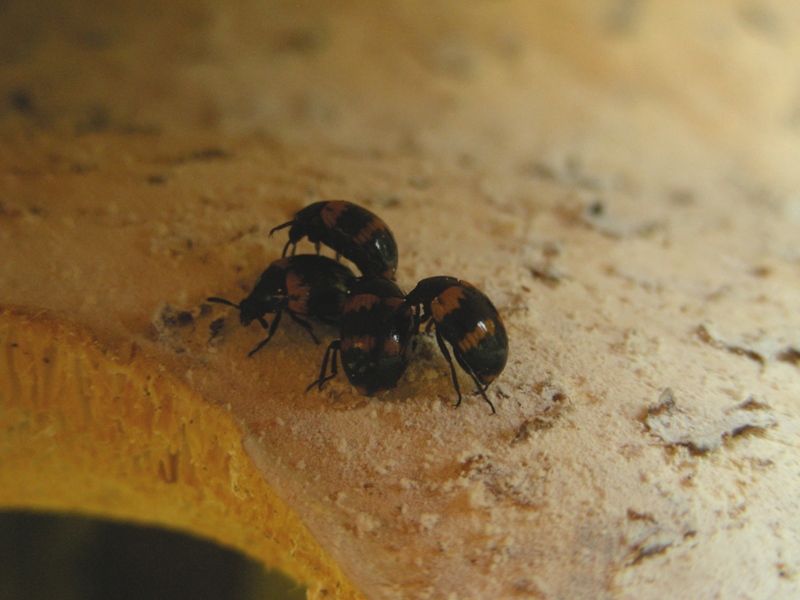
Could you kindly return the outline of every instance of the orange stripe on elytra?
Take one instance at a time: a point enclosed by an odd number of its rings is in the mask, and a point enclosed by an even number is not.
[[[329,229],[333,229],[336,225],[342,214],[350,208],[350,204],[345,201],[328,201],[321,211],[321,217],[323,222]],[[380,219],[374,216],[369,223],[356,234],[352,238],[357,245],[362,245],[374,239],[376,231],[386,231],[386,224]]]
[[[433,318],[436,322],[441,322],[447,314],[451,313],[459,307],[464,296],[463,289],[455,284],[445,290],[431,302],[430,310]]]
[[[479,380],[485,385],[487,385],[495,380],[497,376],[496,374],[489,374],[483,373],[479,375]]]
[[[321,212],[321,217],[323,221],[328,228],[334,228],[342,213],[344,213],[348,208],[350,204],[345,201],[328,201],[323,208]]]
[[[375,238],[375,232],[385,230],[386,226],[380,219],[374,218],[353,237],[354,241],[358,244],[365,244]]]
[[[310,294],[310,287],[303,280],[303,279],[293,272],[289,271],[286,275],[286,286],[287,294],[292,304],[291,308],[296,312],[303,313],[307,312],[308,299]]]
[[[342,351],[347,351],[353,349],[358,349],[369,353],[375,346],[376,340],[375,336],[366,334],[368,335],[348,336],[342,339],[340,346]]]
[[[487,321],[480,321],[472,331],[464,335],[458,343],[458,348],[464,353],[478,346],[481,340],[488,335],[494,335],[495,329],[494,321],[489,320]]]
[[[346,304],[344,311],[346,313],[353,312],[357,312],[363,309],[368,310],[380,302],[379,296],[372,294],[357,294],[349,299]]]

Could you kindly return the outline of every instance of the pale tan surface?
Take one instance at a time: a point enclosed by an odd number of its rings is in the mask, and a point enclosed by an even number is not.
[[[243,446],[270,485],[357,588],[370,598],[471,597],[796,597],[800,592],[800,426],[800,316],[798,68],[800,16],[791,2],[624,2],[535,4],[525,2],[333,3],[324,9],[277,3],[169,11],[142,3],[121,17],[111,11],[18,19],[49,32],[14,54],[13,35],[2,50],[14,59],[0,76],[7,89],[32,89],[32,108],[4,112],[0,204],[0,303],[48,308],[92,330],[103,350],[126,362],[132,348],[242,423]],[[427,338],[400,387],[381,399],[362,399],[341,379],[321,393],[302,391],[315,375],[322,352],[288,319],[267,349],[246,359],[262,332],[240,328],[228,309],[201,310],[205,296],[240,298],[284,244],[266,233],[304,203],[335,196],[371,206],[391,226],[401,248],[398,282],[408,289],[421,277],[452,273],[486,290],[503,314],[512,343],[509,367],[490,390],[499,415],[471,396],[457,411],[445,363]],[[209,323],[227,314],[224,334],[209,343]],[[299,557],[294,568],[296,577],[314,577],[310,559]],[[191,323],[178,325],[173,311],[192,313]],[[11,3],[10,14],[34,11]]]

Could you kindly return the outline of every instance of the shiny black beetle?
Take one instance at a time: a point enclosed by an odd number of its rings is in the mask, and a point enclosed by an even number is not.
[[[411,306],[404,303],[404,294],[395,283],[382,277],[361,279],[353,285],[351,295],[344,305],[340,327],[340,339],[331,343],[325,353],[319,378],[307,387],[307,391],[316,385],[321,390],[325,382],[338,375],[337,353],[341,359],[343,369],[350,383],[363,395],[372,396],[395,387],[409,364],[416,327],[414,312]],[[331,370],[327,376],[329,361]]]
[[[208,301],[227,305],[239,309],[241,325],[247,326],[254,320],[258,321],[264,329],[268,329],[268,336],[257,345],[248,355],[252,355],[268,343],[276,331],[283,312],[307,330],[315,342],[319,343],[310,323],[302,317],[312,317],[329,324],[338,324],[351,286],[357,279],[349,268],[330,258],[317,255],[297,255],[276,260],[265,270],[256,282],[251,293],[238,304],[222,298],[210,297]],[[265,315],[271,313],[275,315],[270,326],[264,319]]]
[[[379,276],[394,279],[398,261],[398,252],[396,243],[392,233],[384,221],[367,209],[346,201],[335,200],[316,202],[298,211],[291,220],[270,230],[270,237],[276,231],[289,227],[289,238],[281,254],[285,257],[291,245],[293,255],[298,242],[305,237],[319,248],[319,244],[324,244],[355,264],[365,277]]]
[[[430,320],[429,327],[434,326],[439,347],[450,366],[453,383],[458,395],[457,407],[461,404],[462,399],[453,362],[445,342],[451,345],[457,363],[471,376],[484,400],[490,405],[493,413],[497,412],[486,394],[487,387],[504,370],[508,355],[508,340],[503,323],[496,309],[487,296],[470,284],[452,277],[438,276],[422,280],[406,297],[406,303],[411,306],[422,307],[422,314],[417,307],[417,325]]]

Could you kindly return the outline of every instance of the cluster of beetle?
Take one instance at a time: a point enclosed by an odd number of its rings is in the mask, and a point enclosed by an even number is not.
[[[424,279],[406,296],[394,281],[399,255],[393,234],[381,219],[364,208],[346,201],[323,201],[312,204],[296,213],[291,221],[275,227],[270,233],[289,227],[289,237],[280,259],[272,263],[261,275],[250,294],[238,304],[222,298],[212,297],[207,301],[229,305],[239,310],[241,324],[246,327],[255,319],[269,334],[249,353],[250,357],[266,345],[273,336],[284,312],[309,332],[315,342],[319,344],[307,317],[339,326],[340,337],[329,345],[325,352],[319,377],[307,389],[323,385],[338,374],[337,357],[350,382],[363,395],[371,396],[395,387],[408,366],[420,324],[427,323],[427,331],[434,327],[439,348],[448,362],[459,405],[462,399],[452,358],[445,342],[449,343],[456,361],[472,378],[484,400],[496,411],[486,394],[487,387],[504,370],[508,353],[507,335],[497,310],[486,296],[471,284],[452,277],[438,276]],[[358,278],[346,265],[318,253],[322,243],[357,266],[362,275]],[[295,255],[296,246],[304,237],[316,245],[317,254]],[[263,317],[274,314],[271,325]]]

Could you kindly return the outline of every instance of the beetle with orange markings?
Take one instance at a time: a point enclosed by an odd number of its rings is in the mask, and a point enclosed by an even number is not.
[[[284,312],[309,331],[314,341],[319,343],[306,316],[339,326],[339,339],[331,342],[325,352],[319,376],[307,389],[322,386],[337,375],[339,360],[349,381],[363,395],[372,396],[394,388],[408,367],[420,326],[427,322],[427,331],[434,329],[438,346],[448,363],[460,406],[462,397],[453,360],[471,377],[484,401],[496,412],[486,392],[489,386],[504,370],[508,357],[508,337],[499,313],[488,297],[470,283],[453,277],[437,276],[424,279],[406,296],[394,281],[398,260],[397,247],[392,233],[383,220],[364,208],[349,202],[335,200],[314,203],[298,211],[291,220],[272,229],[270,233],[289,227],[289,238],[283,249],[283,258],[276,261],[262,274],[250,294],[238,304],[214,296],[207,300],[238,308],[243,326],[257,319],[269,333],[249,354],[253,354],[270,341]],[[337,260],[318,255],[322,243],[357,266],[363,276],[359,278]],[[296,246],[304,237],[316,245],[317,255],[295,255]],[[266,313],[275,313],[272,324],[268,326],[264,318]]]
[[[289,227],[289,239],[284,247],[282,256],[286,256],[288,250],[291,245],[293,255],[297,245],[305,237],[316,245],[318,253],[320,244],[327,246],[356,265],[363,275],[368,277],[377,276],[393,279],[398,265],[398,251],[394,236],[384,221],[368,210],[358,205],[342,200],[316,202],[298,211],[291,220],[272,229],[270,235],[279,230]]]
[[[268,335],[249,353],[250,357],[267,344],[275,333],[284,312],[308,331],[314,341],[319,343],[307,318],[311,317],[330,324],[339,323],[344,305],[350,293],[350,289],[356,278],[349,268],[328,257],[315,255],[298,255],[275,260],[259,277],[249,295],[237,304],[223,298],[211,297],[206,301],[227,305],[239,310],[240,321],[243,326],[247,326],[256,319],[264,329],[268,329]],[[270,326],[263,317],[267,314],[275,314]]]
[[[349,381],[362,395],[373,396],[395,387],[408,366],[411,357],[413,336],[417,332],[413,308],[404,302],[404,294],[394,282],[384,278],[363,278],[353,285],[350,298],[344,304],[340,329],[340,339],[331,343],[325,353],[319,378],[306,388],[317,386],[321,390],[325,382],[337,376],[337,355],[341,357],[342,366]],[[330,359],[330,375],[326,375]]]
[[[437,276],[424,279],[406,296],[406,303],[417,307],[417,319],[419,324],[429,321],[429,327],[435,327],[436,340],[442,353],[449,364],[452,378],[458,397],[457,407],[461,404],[462,398],[454,365],[445,342],[451,344],[457,364],[471,376],[483,398],[491,406],[492,413],[497,412],[486,394],[486,389],[504,369],[508,356],[508,340],[505,328],[498,312],[488,297],[471,284],[453,277]],[[419,306],[423,309],[420,315]]]

